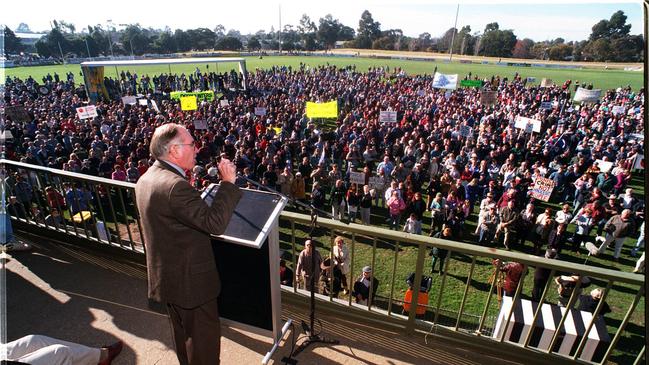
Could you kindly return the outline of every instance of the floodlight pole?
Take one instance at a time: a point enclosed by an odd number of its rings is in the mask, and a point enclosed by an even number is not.
[[[452,61],[453,51],[453,47],[454,43],[455,35],[457,32],[457,22],[459,11],[459,3],[458,3],[456,11],[455,23],[454,25],[452,37],[450,47],[450,51],[449,62]]]
[[[109,46],[111,54],[111,58],[114,58],[114,56],[112,44],[112,35],[110,29],[110,24],[112,24],[112,20],[110,19],[108,20],[107,21],[107,26],[108,38]]]
[[[282,47],[281,42],[281,5],[281,4],[279,6],[279,23],[278,36],[279,52],[281,56]]]

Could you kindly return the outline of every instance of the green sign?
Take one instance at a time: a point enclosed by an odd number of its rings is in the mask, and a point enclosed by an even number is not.
[[[179,100],[183,97],[191,96],[195,96],[198,101],[202,101],[203,100],[208,101],[210,102],[214,100],[215,96],[213,91],[193,92],[183,92],[177,91],[179,92],[171,92],[170,94],[170,98],[175,100]]]
[[[481,80],[461,80],[460,82],[460,86],[467,87],[482,87],[483,83],[483,81]]]

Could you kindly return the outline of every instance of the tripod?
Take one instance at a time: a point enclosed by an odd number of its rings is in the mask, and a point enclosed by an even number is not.
[[[333,344],[338,344],[340,341],[333,339],[328,339],[315,332],[315,295],[316,275],[315,242],[313,239],[313,234],[317,226],[317,220],[318,216],[316,208],[312,208],[310,213],[311,217],[309,236],[312,245],[311,260],[311,266],[312,272],[309,279],[310,281],[310,305],[309,322],[308,326],[303,320],[302,327],[307,336],[307,340],[303,342],[287,357],[282,358],[282,362],[289,364],[297,364],[297,360],[293,358],[311,345],[316,343]]]
[[[496,280],[495,285],[497,289],[497,300],[499,304],[500,305],[502,301],[503,285],[504,281],[504,273],[500,270],[500,266],[499,265],[495,265],[495,267],[494,271],[490,277],[488,282],[490,283],[488,284],[493,284],[495,279]]]

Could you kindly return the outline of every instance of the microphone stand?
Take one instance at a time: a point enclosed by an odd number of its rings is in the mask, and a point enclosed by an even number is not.
[[[306,204],[290,197],[284,195],[274,189],[263,185],[243,175],[237,176],[261,189],[274,193],[286,198],[292,203],[310,211],[310,222],[309,239],[312,243],[311,262],[311,268],[313,272],[310,276],[310,305],[309,322],[308,326],[303,320],[301,326],[308,338],[303,342],[288,356],[282,358],[282,363],[295,365],[298,361],[294,358],[311,345],[316,343],[331,344],[340,344],[339,340],[326,338],[319,333],[315,333],[315,316],[316,306],[315,295],[316,275],[315,242],[313,239],[313,235],[317,227],[317,219],[319,214],[329,218],[333,218],[333,216],[327,212]]]

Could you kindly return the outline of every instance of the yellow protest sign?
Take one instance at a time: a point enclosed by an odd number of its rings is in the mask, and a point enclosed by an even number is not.
[[[185,111],[186,110],[196,110],[197,108],[197,100],[196,96],[190,96],[180,97],[181,110]]]
[[[307,117],[312,118],[337,118],[338,114],[337,102],[338,101],[334,100],[329,102],[324,103],[306,102],[306,111]]]
[[[282,128],[280,127],[275,127],[273,128],[275,132],[277,135],[281,134],[282,130]]]

